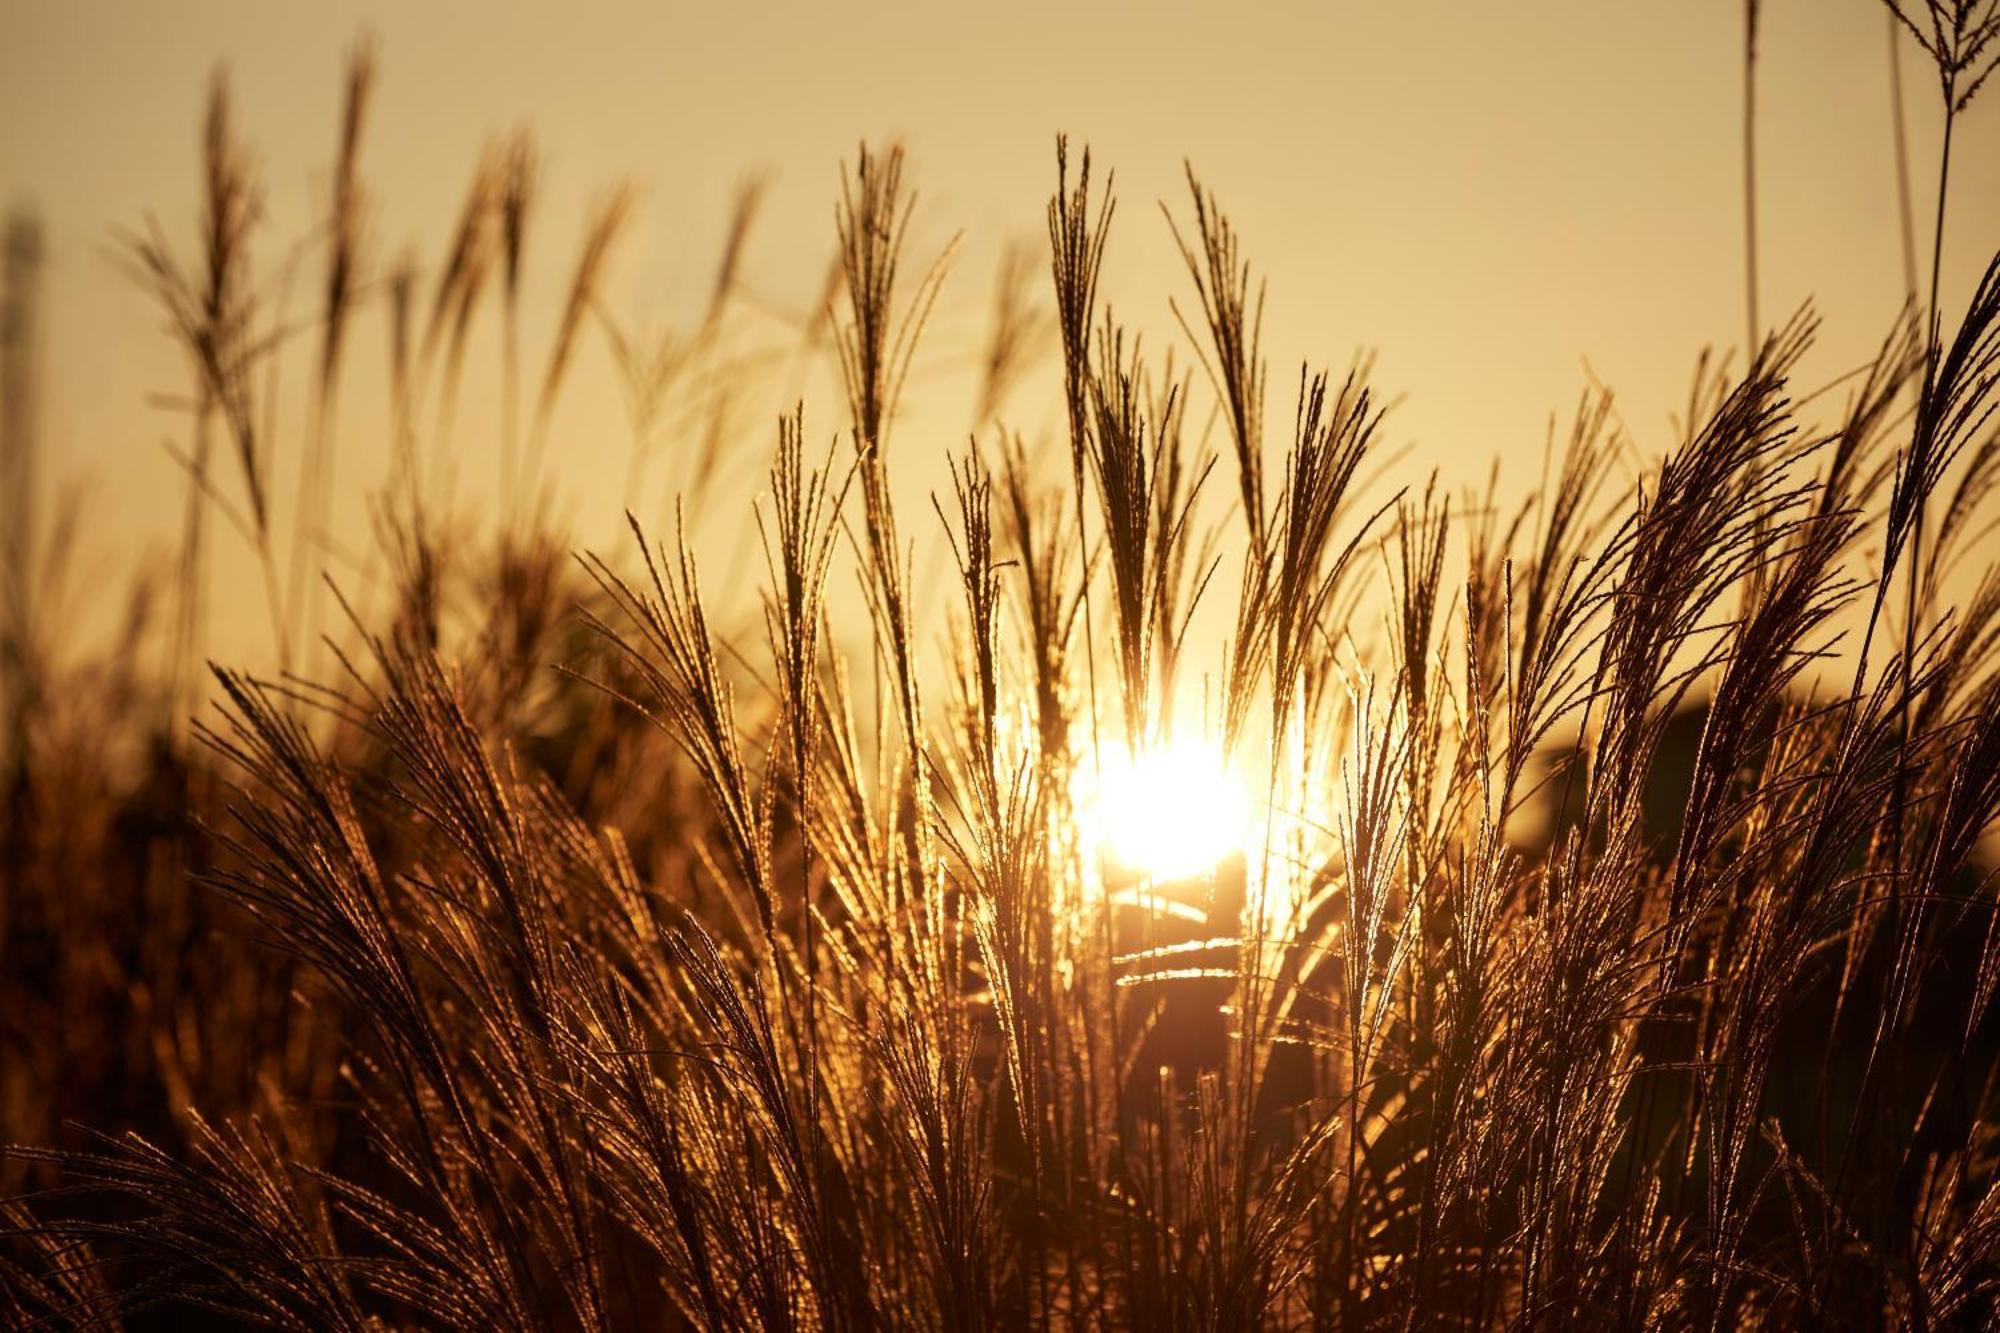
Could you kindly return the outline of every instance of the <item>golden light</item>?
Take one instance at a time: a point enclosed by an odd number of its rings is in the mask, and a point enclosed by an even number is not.
[[[1105,747],[1095,773],[1084,773],[1078,805],[1084,833],[1118,867],[1157,881],[1173,880],[1201,873],[1247,845],[1252,826],[1249,794],[1218,748],[1200,740],[1178,739],[1131,754],[1122,747]]]

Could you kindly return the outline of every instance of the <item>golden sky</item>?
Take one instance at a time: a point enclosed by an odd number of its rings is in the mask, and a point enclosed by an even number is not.
[[[159,0],[0,0],[0,205],[29,204],[46,219],[44,439],[64,475],[86,477],[107,562],[159,549],[173,525],[179,474],[159,444],[182,427],[147,398],[186,383],[148,302],[107,258],[111,229],[156,213],[176,240],[192,242],[198,119],[209,69],[226,61],[266,184],[265,273],[325,202],[345,50],[363,30],[377,38],[382,74],[364,153],[373,255],[438,259],[482,142],[521,124],[537,133],[545,164],[534,291],[555,302],[586,206],[606,182],[629,176],[642,189],[642,221],[612,269],[613,304],[636,318],[678,319],[697,307],[737,182],[759,172],[771,185],[745,264],[750,285],[775,301],[809,301],[828,257],[839,165],[858,139],[901,138],[920,197],[911,250],[917,268],[957,233],[961,253],[918,367],[897,447],[924,461],[965,442],[964,410],[924,415],[978,348],[1000,245],[1041,235],[1056,131],[1067,131],[1116,169],[1121,203],[1106,279],[1122,315],[1165,343],[1176,331],[1166,297],[1191,295],[1156,201],[1185,216],[1184,156],[1223,199],[1269,287],[1272,426],[1288,424],[1298,362],[1343,366],[1357,348],[1374,349],[1381,386],[1404,396],[1390,434],[1454,487],[1481,478],[1491,457],[1533,458],[1553,410],[1567,412],[1590,371],[1620,391],[1623,415],[1643,450],[1664,448],[1698,349],[1742,341],[1741,6],[1721,0],[1534,0],[1505,4],[728,4],[164,3]],[[1770,321],[1812,296],[1827,321],[1812,373],[1837,374],[1870,352],[1903,299],[1884,13],[1872,0],[1766,0],[1759,80],[1763,312]],[[553,442],[576,530],[597,539],[618,514],[624,419],[596,348],[569,395]],[[1954,311],[2000,238],[2000,94],[1988,93],[1961,126],[1945,249],[1946,306]],[[1907,42],[1902,54],[1917,216],[1926,268],[1939,120],[1934,79]],[[373,478],[369,415],[343,410],[347,483]],[[807,378],[809,426],[832,431],[843,415],[829,380]],[[1030,436],[1055,430],[1055,404],[1026,397],[1011,415]],[[349,378],[357,402],[379,388],[380,356],[371,348]],[[351,499],[339,519],[358,540],[361,506]],[[381,343],[379,317],[352,336]],[[479,435],[476,401],[460,435]]]

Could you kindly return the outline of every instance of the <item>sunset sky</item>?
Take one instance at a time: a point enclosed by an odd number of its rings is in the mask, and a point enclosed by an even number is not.
[[[157,215],[178,244],[192,244],[199,117],[209,70],[225,61],[267,186],[260,269],[272,275],[325,202],[345,50],[364,31],[376,39],[382,73],[364,150],[372,257],[438,261],[482,142],[522,124],[536,132],[546,165],[529,294],[545,313],[560,298],[584,210],[608,182],[629,177],[641,188],[642,221],[611,269],[612,304],[637,319],[681,319],[698,307],[735,188],[754,173],[771,185],[744,270],[759,298],[798,307],[813,298],[828,258],[839,166],[859,139],[904,141],[918,195],[912,269],[962,233],[961,251],[915,374],[932,387],[967,377],[984,330],[995,257],[1009,238],[1040,240],[1058,130],[1116,169],[1121,202],[1106,282],[1123,315],[1164,344],[1177,333],[1166,296],[1191,296],[1156,201],[1185,216],[1184,157],[1221,196],[1270,290],[1266,332],[1273,430],[1288,426],[1298,362],[1339,366],[1371,348],[1412,468],[1471,485],[1495,455],[1533,451],[1593,373],[1615,389],[1641,450],[1663,449],[1698,350],[1742,342],[1741,6],[1732,3],[1290,4],[1244,6],[1227,20],[1177,4],[842,5],[105,3],[4,1],[0,24],[0,207],[32,207],[46,222],[43,438],[61,476],[87,478],[97,553],[113,563],[163,548],[176,520],[180,478],[160,444],[185,425],[147,399],[185,388],[185,373],[146,299],[109,259],[115,229]],[[1884,12],[1869,0],[1767,0],[1759,70],[1763,314],[1771,322],[1812,296],[1826,321],[1810,373],[1830,377],[1871,352],[1903,299]],[[555,433],[568,514],[585,540],[608,531],[623,499],[601,481],[623,457],[623,414],[595,344]],[[1984,97],[1961,126],[1945,249],[1945,304],[1955,313],[2000,234],[2000,97]],[[343,411],[343,524],[359,540],[360,488],[380,471],[368,408]],[[1913,163],[1935,163],[1938,97],[1927,63],[1905,42],[1903,67]],[[965,442],[965,416],[913,405],[897,447],[926,459]],[[348,393],[359,404],[379,400],[384,319],[364,316]],[[809,426],[838,427],[843,407],[824,374],[805,378]],[[1056,402],[1028,392],[1008,415],[1030,437],[1055,433]],[[1926,272],[1935,181],[1920,165],[1913,200]],[[753,424],[784,409],[789,389],[745,410]],[[472,388],[461,441],[478,436],[482,409]]]

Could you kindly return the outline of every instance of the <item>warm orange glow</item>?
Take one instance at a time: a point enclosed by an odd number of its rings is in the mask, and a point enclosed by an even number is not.
[[[1246,845],[1251,834],[1251,804],[1247,791],[1218,748],[1201,740],[1177,739],[1130,754],[1122,747],[1104,749],[1098,769],[1080,774],[1079,815],[1086,838],[1116,865],[1155,880],[1171,880],[1203,872]]]

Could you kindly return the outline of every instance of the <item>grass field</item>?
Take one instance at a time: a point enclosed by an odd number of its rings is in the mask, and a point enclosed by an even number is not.
[[[616,322],[603,289],[634,198],[600,197],[549,327],[529,327],[519,297],[541,199],[532,141],[502,140],[483,160],[443,253],[390,265],[363,243],[372,58],[353,58],[327,202],[286,309],[252,266],[261,184],[221,80],[205,118],[199,230],[122,233],[119,252],[188,364],[174,561],[86,597],[130,606],[107,643],[62,651],[62,569],[91,515],[37,503],[33,338],[39,235],[25,216],[8,233],[0,392],[6,514],[0,960],[0,1318],[20,1327],[597,1328],[1978,1328],[2000,1316],[2000,921],[1986,836],[2000,817],[2000,254],[1961,310],[1936,308],[1945,230],[1993,245],[1992,220],[1950,210],[1952,131],[2000,52],[1994,0],[1904,0],[1898,32],[1946,124],[1938,216],[1911,236],[1913,301],[1869,362],[1828,385],[1801,379],[1817,316],[1756,310],[1756,211],[1746,209],[1749,350],[1699,359],[1674,447],[1640,459],[1605,389],[1561,417],[1533,485],[1399,470],[1371,363],[1270,372],[1252,247],[1194,173],[1165,209],[1185,267],[1165,279],[1179,327],[1129,327],[1099,296],[1103,257],[1134,226],[1102,161],[1061,140],[1050,163],[1046,250],[1007,259],[979,358],[979,431],[955,443],[896,428],[947,263],[908,244],[915,168],[897,147],[860,148],[837,177],[838,269],[777,359],[837,366],[843,401],[757,402],[741,439],[682,409],[733,372],[726,329],[757,195],[744,194],[702,315],[659,340]],[[618,544],[577,552],[551,515],[549,419],[580,355],[610,353],[638,439],[671,454],[691,507],[728,512],[753,557],[732,567],[649,514]],[[344,365],[359,338],[388,340],[388,474],[339,469]],[[268,658],[206,665],[211,569],[227,563],[256,594]],[[336,483],[370,489],[367,597],[315,547]],[[451,433],[472,329],[504,349],[498,438]],[[1016,397],[1047,384],[1065,436],[1040,454],[1007,427]],[[920,509],[890,480],[909,457],[947,456],[950,483]],[[499,478],[491,507],[461,505],[438,480],[460,466]],[[296,421],[269,389],[278,362],[310,386]],[[1747,6],[1745,93],[1755,92],[1756,4]],[[761,476],[744,494],[710,483],[733,464]]]

